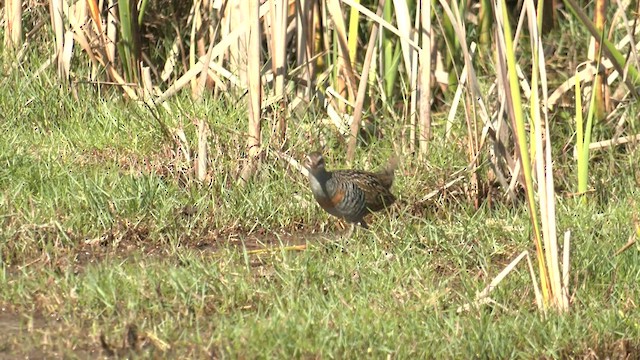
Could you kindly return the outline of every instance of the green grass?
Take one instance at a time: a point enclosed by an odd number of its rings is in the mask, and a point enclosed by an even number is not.
[[[542,318],[535,306],[533,288],[524,262],[491,295],[503,307],[487,305],[458,315],[456,308],[470,301],[522,250],[533,252],[527,215],[523,205],[498,202],[475,211],[464,196],[446,193],[425,204],[417,203],[426,193],[450,180],[449,175],[466,165],[463,148],[435,138],[428,163],[404,157],[394,189],[400,199],[390,213],[374,217],[371,231],[358,231],[352,239],[342,239],[340,227],[314,203],[304,178],[268,153],[258,177],[244,189],[235,185],[244,138],[244,110],[232,104],[210,100],[194,105],[187,97],[171,99],[172,114],[159,113],[160,120],[170,127],[183,126],[190,140],[196,139],[192,119],[206,118],[212,128],[210,182],[195,183],[172,137],[167,137],[148,111],[81,85],[77,101],[50,78],[34,79],[26,69],[23,74],[11,74],[1,80],[0,112],[5,114],[0,141],[0,191],[0,331],[7,334],[0,341],[0,356],[63,357],[92,358],[104,353],[99,336],[104,335],[109,348],[121,356],[176,358],[198,357],[355,358],[546,358],[581,357],[593,351],[600,356],[639,353],[640,256],[637,245],[618,257],[612,255],[633,233],[633,214],[638,212],[638,152],[632,148],[600,154],[592,164],[590,183],[597,188],[587,206],[561,194],[558,199],[559,230],[572,229],[571,312]],[[388,137],[358,151],[357,166],[371,168],[382,166],[393,145]],[[311,150],[307,130],[319,127],[314,119],[303,119],[290,126],[294,157]],[[344,145],[337,144],[326,151],[330,167],[339,168],[344,162]],[[573,162],[558,163],[563,184],[575,184]],[[140,349],[122,344],[133,324],[140,335]],[[306,251],[285,250],[291,243],[308,243]],[[251,253],[266,246],[273,252]]]

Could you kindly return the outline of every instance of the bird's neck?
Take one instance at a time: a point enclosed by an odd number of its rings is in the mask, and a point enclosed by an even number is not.
[[[313,193],[317,195],[317,196],[321,194],[326,194],[326,187],[327,181],[331,179],[332,173],[327,171],[324,169],[317,169],[317,170],[309,172],[310,185]]]

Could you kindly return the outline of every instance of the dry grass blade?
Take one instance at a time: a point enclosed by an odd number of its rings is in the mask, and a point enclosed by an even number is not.
[[[615,2],[618,6],[618,10],[616,14],[619,14],[623,21],[624,26],[627,30],[627,34],[623,40],[629,41],[630,44],[631,56],[630,60],[636,67],[640,67],[640,56],[638,55],[637,46],[632,40],[634,39],[634,35],[640,31],[640,27],[637,27],[637,20],[638,22],[637,16],[633,22],[629,21],[627,16],[625,12],[626,8],[625,4],[623,4],[621,0],[615,0]],[[616,48],[621,48],[618,44]],[[634,27],[632,30],[632,23]]]
[[[602,120],[606,117],[605,110],[605,102],[603,90],[603,85],[606,86],[606,82],[603,82],[603,76],[597,76],[593,85],[593,90],[595,98],[595,120]],[[595,0],[594,19],[594,25],[598,33],[604,33],[604,27],[606,7],[606,0]],[[594,63],[600,63],[601,53],[600,47],[602,46],[599,37],[591,37],[591,42],[589,49],[588,58]]]
[[[103,35],[102,25],[100,11],[98,4],[95,0],[87,0],[86,2],[89,8],[89,13],[95,25],[98,34]]]
[[[195,171],[197,179],[202,182],[205,181],[207,173],[208,155],[208,144],[207,140],[209,129],[207,123],[204,119],[199,119],[197,122],[198,139],[197,156],[195,167]]]
[[[109,64],[115,63],[115,59],[117,38],[117,19],[116,12],[117,4],[116,6],[118,0],[108,0],[107,15],[107,23],[106,27],[107,27],[106,39],[103,43],[106,56]]]
[[[633,246],[636,242],[636,233],[634,232],[629,238],[627,243],[619,249],[614,253],[614,256],[618,256]]]
[[[571,92],[574,89],[576,81],[582,82],[580,83],[591,81],[595,76],[596,72],[596,68],[590,63],[585,63],[578,67],[583,69],[578,71],[571,77],[561,84],[549,97],[546,103],[549,109],[553,109],[561,98],[567,93]],[[605,63],[601,64],[606,67]]]
[[[472,303],[463,305],[457,308],[457,313],[470,310],[472,308],[476,308],[480,305],[484,303],[483,302],[494,289],[515,267],[526,255],[528,258],[528,251],[524,251],[519,255],[506,266],[485,288],[476,295],[476,300]]]
[[[189,43],[195,45],[189,47],[189,67],[193,67],[195,65],[197,56],[196,55],[196,33],[200,31],[200,28],[202,24],[202,19],[201,8],[202,0],[195,0],[192,5],[189,20],[190,18],[191,24],[191,30],[189,36]],[[200,95],[198,86],[198,82],[195,78],[191,80],[191,88],[193,97],[197,99]],[[206,76],[206,72],[202,73]]]
[[[367,86],[368,86],[368,77],[370,73],[370,68],[375,48],[375,44],[378,34],[378,25],[374,22],[372,25],[371,32],[367,47],[367,51],[365,57],[356,100],[353,120],[351,124],[350,133],[351,135],[349,139],[347,154],[347,159],[350,163],[354,159],[358,133],[359,132]],[[378,17],[382,15],[385,0],[379,0],[377,12]]]
[[[464,90],[467,79],[467,64],[465,63],[462,70],[460,79],[458,81],[457,86],[447,118],[445,133],[445,139],[448,139],[450,136],[456,113],[459,106],[461,97]],[[476,48],[476,44],[471,42],[470,49],[470,54],[472,58],[474,57]]]
[[[198,80],[196,88],[194,92],[195,98],[197,101],[201,101],[209,74],[209,71],[201,71],[199,80]],[[202,62],[202,69],[209,69],[211,62],[212,53],[214,46],[213,40],[209,45],[208,50]]]
[[[417,139],[416,133],[418,129],[417,118],[418,114],[417,110],[418,102],[418,51],[413,51],[411,54],[411,60],[409,64],[410,65],[409,79],[411,92],[410,93],[410,104],[409,113],[411,129],[410,130],[410,148],[411,152],[415,152],[415,144]],[[419,13],[417,11],[415,19],[415,28],[419,28]],[[418,39],[418,34],[414,34],[414,38]]]
[[[396,35],[403,41],[407,44],[411,46],[416,50],[420,50],[420,46],[415,40],[411,38],[410,31],[402,31],[383,19],[381,16],[374,13],[370,10],[358,3],[353,0],[340,0],[344,3],[355,8],[364,15],[370,18],[374,22],[378,24]],[[400,18],[400,20],[405,20],[410,21],[409,16]],[[399,5],[398,9],[403,9],[403,6]]]
[[[406,69],[412,69],[412,50],[417,51],[421,51],[421,49],[411,36],[412,32],[410,12],[407,2],[404,0],[393,0],[395,12],[396,22],[398,25],[398,32],[396,34],[400,42],[404,62]],[[418,4],[420,8],[425,6],[425,2],[421,0]],[[383,27],[385,22],[380,23]],[[424,42],[421,46],[424,47]]]
[[[546,309],[544,305],[544,300],[543,295],[538,284],[536,274],[534,270],[533,263],[530,256],[527,254],[527,263],[529,272],[532,282],[534,289],[534,293],[538,310],[539,310],[545,313]]]
[[[224,8],[224,14],[221,20],[223,29],[220,43],[216,46],[226,43],[222,47],[226,52],[225,57],[228,61],[228,67],[231,72],[238,74],[243,83],[247,84],[247,70],[249,53],[248,36],[242,36],[245,32],[249,30],[252,19],[248,19],[248,6],[247,1],[235,0],[226,1]],[[269,11],[269,3],[265,2],[260,8],[260,18]],[[214,49],[213,57],[218,58]]]
[[[146,332],[145,334],[147,338],[151,341],[156,348],[163,352],[165,352],[171,349],[171,345],[169,344],[165,341],[161,339],[154,333],[150,332]]]
[[[423,197],[421,200],[423,202],[427,201],[432,198],[438,194],[451,187],[457,183],[465,179],[465,176],[458,176],[458,177],[448,182],[443,186],[437,189],[432,191]]]
[[[55,36],[56,50],[56,54],[58,57],[58,73],[61,77],[66,78],[66,76],[63,72],[64,70],[63,65],[63,61],[61,56],[63,52],[64,46],[64,37],[63,14],[63,8],[62,0],[50,0],[50,9],[51,19]]]
[[[97,36],[101,50],[105,55],[108,63],[114,63],[115,53],[115,38],[117,31],[115,23],[114,5],[116,0],[111,0],[107,5],[108,10],[107,21],[108,21],[106,34],[103,30],[103,23],[100,11],[99,4],[94,0],[87,0],[86,3],[89,9],[90,16],[93,21],[91,29]],[[86,33],[91,38],[90,30],[78,24],[74,25],[72,21],[76,34]],[[92,59],[92,65],[95,66],[96,62],[91,52],[87,51],[90,47],[87,41],[86,46],[82,46]],[[83,19],[77,19],[83,22]]]
[[[152,81],[150,68],[144,65],[141,69],[141,80],[143,92],[143,98],[147,103],[151,103],[150,99],[151,99],[154,93],[153,83]]]
[[[60,55],[59,59],[59,63],[62,68],[62,73],[65,79],[69,80],[70,69],[71,65],[71,61],[73,53],[73,48],[74,40],[73,42],[74,37],[72,31],[66,31],[64,37],[64,44],[63,51]]]
[[[352,123],[352,116],[342,113],[337,110],[329,99],[325,99],[325,109],[330,120],[340,134],[347,137],[350,133],[350,129],[346,124]]]
[[[292,246],[275,247],[260,249],[251,250],[247,251],[247,254],[251,254],[255,255],[260,254],[265,254],[274,253],[282,251],[303,251],[307,249],[307,245],[290,245]]]

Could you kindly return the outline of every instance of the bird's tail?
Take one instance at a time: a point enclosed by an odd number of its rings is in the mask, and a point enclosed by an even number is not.
[[[386,187],[390,188],[393,183],[395,177],[394,173],[398,166],[398,155],[393,155],[388,161],[387,165],[385,167],[378,175],[379,178]]]
[[[398,166],[398,160],[399,162],[398,156],[394,154],[388,161],[387,165],[385,167],[384,172],[388,174],[393,174],[397,168]]]

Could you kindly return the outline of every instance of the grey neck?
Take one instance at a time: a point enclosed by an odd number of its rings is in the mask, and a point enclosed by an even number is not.
[[[311,188],[313,193],[317,195],[327,194],[326,187],[327,181],[331,179],[332,175],[331,172],[327,172],[323,167],[314,171],[309,171],[309,179]]]

